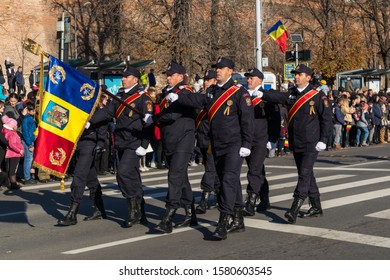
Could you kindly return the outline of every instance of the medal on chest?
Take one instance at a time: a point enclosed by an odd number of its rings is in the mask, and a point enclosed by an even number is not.
[[[230,106],[234,105],[233,104],[233,101],[232,100],[228,100],[226,104],[227,105],[225,111],[224,110],[224,115],[226,116],[230,115]]]

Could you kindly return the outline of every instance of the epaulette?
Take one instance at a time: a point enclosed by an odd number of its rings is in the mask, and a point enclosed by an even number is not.
[[[192,88],[193,87],[191,87],[187,85],[181,85],[180,87],[179,85],[179,90],[186,89],[192,92],[193,93],[194,92]]]
[[[243,85],[238,83],[237,82],[236,86],[241,88],[242,86],[243,88]]]

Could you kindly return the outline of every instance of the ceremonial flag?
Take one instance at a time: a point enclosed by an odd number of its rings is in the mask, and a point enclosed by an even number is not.
[[[75,150],[77,142],[83,131],[86,123],[90,118],[96,107],[100,96],[100,86],[95,82],[86,77],[70,66],[51,56],[48,71],[48,75],[41,104],[41,117],[38,124],[38,136],[35,145],[34,162],[34,166],[59,177],[63,177],[65,175],[71,159]]]
[[[281,52],[285,53],[287,48],[287,43],[288,33],[285,25],[279,20],[276,24],[275,24],[266,32],[270,37],[274,39],[279,46]]]

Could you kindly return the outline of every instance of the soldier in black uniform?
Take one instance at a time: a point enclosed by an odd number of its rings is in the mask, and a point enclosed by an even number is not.
[[[180,95],[172,93],[168,96],[171,101],[177,100],[177,103],[198,108],[204,108],[208,111],[209,125],[210,125],[211,147],[213,154],[217,173],[221,184],[221,188],[218,197],[220,215],[217,227],[213,234],[216,239],[223,240],[227,238],[227,232],[235,232],[244,231],[245,229],[242,207],[242,190],[240,180],[240,172],[243,162],[243,158],[249,156],[252,143],[253,133],[253,110],[250,94],[242,87],[236,86],[232,77],[234,66],[233,61],[221,56],[213,66],[216,70],[218,84],[212,87],[210,96],[197,94],[193,95]],[[233,221],[229,225],[230,217]]]
[[[184,221],[175,225],[175,227],[184,227],[196,225],[197,221],[194,204],[193,194],[188,176],[188,163],[193,152],[195,143],[195,121],[196,113],[194,109],[177,103],[170,104],[165,98],[160,104],[161,113],[153,116],[147,115],[144,119],[146,123],[150,124],[154,122],[159,124],[164,153],[165,153],[169,168],[168,175],[168,191],[166,199],[166,211],[157,229],[163,232],[168,233],[172,232],[172,220],[178,208],[183,207],[185,211],[185,216]],[[181,95],[198,95],[193,93],[191,88],[185,84],[184,79],[186,72],[184,67],[172,61],[166,71],[162,73],[167,75],[167,86],[162,93],[166,95],[172,92]]]
[[[325,94],[321,91],[316,91],[314,87],[309,83],[313,76],[313,70],[304,65],[299,65],[291,73],[295,74],[295,82],[296,86],[290,93],[290,97],[284,97],[284,101],[277,95],[266,92],[258,94],[265,100],[269,100],[282,103],[287,103],[289,111],[289,121],[288,125],[289,143],[292,150],[298,171],[298,181],[293,195],[294,199],[290,210],[285,213],[285,216],[290,223],[295,223],[300,209],[305,199],[308,197],[312,208],[302,217],[311,217],[322,216],[323,213],[320,200],[320,193],[314,176],[313,167],[318,156],[318,152],[326,149],[327,140],[330,135],[330,130],[329,128],[332,124],[332,115],[328,100]]]
[[[142,185],[139,167],[139,159],[146,154],[146,150],[153,135],[153,127],[144,125],[141,116],[114,99],[110,104],[91,118],[91,123],[97,123],[114,118],[116,119],[116,125],[114,135],[115,148],[117,149],[119,158],[119,164],[116,176],[118,184],[124,198],[126,198],[128,207],[128,215],[126,220],[124,221],[123,226],[128,228],[135,224],[147,222],[144,207],[144,203]],[[139,85],[140,73],[136,68],[128,66],[122,74],[123,94],[122,92],[121,99],[135,109],[144,114],[148,113],[153,114],[153,103],[149,95],[145,92],[141,91]]]
[[[199,204],[195,209],[201,213],[206,213],[208,208],[209,208],[208,203],[209,197],[212,192],[218,193],[220,186],[219,178],[216,172],[214,160],[210,147],[209,123],[208,124],[207,112],[200,111],[196,120],[197,136],[197,144],[200,149],[202,155],[205,172],[201,180],[201,184],[202,194]],[[201,94],[211,95],[210,91],[211,87],[217,83],[215,70],[206,70],[204,77],[204,90]]]
[[[246,161],[248,166],[248,171],[247,175],[248,181],[247,192],[248,196],[245,202],[244,215],[253,216],[255,213],[255,206],[258,199],[260,196],[260,202],[257,207],[257,211],[265,211],[271,208],[269,198],[269,185],[265,175],[264,159],[266,158],[267,150],[266,146],[268,141],[274,142],[278,139],[280,132],[280,125],[281,119],[278,104],[262,100],[252,94],[257,91],[264,91],[261,85],[265,75],[255,67],[252,70],[244,74],[247,78],[248,84],[248,91],[252,97],[252,102],[254,109],[254,133],[250,157],[246,157]]]
[[[89,128],[85,129],[77,144],[75,155],[76,159],[76,164],[74,169],[73,178],[71,185],[71,202],[70,209],[63,219],[58,220],[57,224],[61,226],[68,226],[77,224],[77,213],[84,194],[85,186],[87,186],[90,192],[90,199],[92,200],[94,207],[94,211],[92,215],[83,219],[87,221],[106,218],[106,214],[103,202],[101,187],[97,175],[97,171],[94,162],[94,157],[96,152],[100,147],[98,145],[98,138],[99,130],[107,130],[107,126],[106,123],[100,123],[98,127],[90,126]],[[101,109],[97,108],[94,115],[98,113]]]

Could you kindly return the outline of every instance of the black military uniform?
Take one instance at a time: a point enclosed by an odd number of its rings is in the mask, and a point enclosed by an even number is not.
[[[264,211],[270,209],[269,194],[269,185],[265,175],[264,159],[266,158],[267,150],[266,146],[268,141],[272,142],[276,142],[279,136],[281,119],[278,104],[272,102],[261,100],[260,103],[256,104],[256,97],[252,95],[252,101],[254,108],[254,133],[251,151],[251,154],[246,159],[248,170],[247,176],[248,180],[247,192],[248,196],[245,203],[244,211],[244,215],[254,216],[255,212],[255,205],[258,198],[260,197],[260,202],[256,209],[259,211]],[[256,68],[245,74],[246,77],[257,77],[262,80],[264,79],[263,73]],[[247,90],[251,93],[258,90],[260,91],[264,91],[262,87],[260,86],[253,90]]]
[[[209,124],[207,116],[207,112],[200,111],[196,120],[197,129],[196,139],[197,137],[197,145],[200,150],[202,155],[205,172],[201,180],[200,186],[202,190],[202,195],[199,204],[196,209],[201,213],[206,213],[208,208],[208,200],[211,193],[212,192],[218,193],[220,188],[220,184],[218,176],[216,172],[213,154],[209,148],[210,146],[210,141]],[[216,72],[213,70],[207,70],[204,76],[204,80],[216,79]],[[206,96],[211,97],[210,88],[209,86],[205,91]],[[202,120],[200,118],[203,116]]]
[[[101,186],[97,176],[97,171],[94,162],[94,156],[98,147],[97,145],[98,141],[97,130],[101,127],[106,129],[106,123],[100,123],[98,127],[91,126],[87,129],[85,129],[77,144],[75,155],[76,163],[73,175],[73,180],[71,184],[71,204],[70,209],[66,215],[62,220],[58,220],[57,224],[61,226],[77,225],[77,217],[78,209],[83,197],[85,186],[88,187],[90,194],[90,198],[94,206],[94,211],[92,216],[87,217],[83,220],[94,220],[106,217],[102,196]],[[101,109],[97,108],[94,115],[98,113]]]
[[[227,100],[226,99],[215,113],[210,123],[211,148],[213,153],[217,173],[221,184],[221,188],[218,197],[220,216],[218,224],[214,236],[219,239],[226,239],[227,235],[227,231],[240,231],[245,229],[243,220],[242,205],[242,190],[240,180],[240,170],[244,159],[239,155],[242,148],[250,149],[252,144],[253,134],[253,111],[250,94],[243,87],[239,87]],[[212,86],[211,96],[201,95],[178,95],[178,103],[189,106],[206,109],[209,115],[214,102],[220,98],[223,94],[234,86],[234,82],[231,76],[225,84]],[[234,63],[230,59],[224,58],[219,58],[217,62],[213,67],[218,68],[228,67],[230,69],[234,69]],[[228,226],[229,220],[233,215],[233,222]]]
[[[292,150],[298,171],[298,182],[294,192],[294,200],[290,209],[284,214],[290,223],[295,223],[300,208],[307,197],[309,197],[311,207],[304,217],[309,217],[322,215],[319,190],[314,175],[313,168],[318,155],[318,151],[326,148],[327,139],[330,135],[330,130],[329,128],[332,124],[332,115],[328,100],[324,92],[320,91],[319,93],[308,99],[308,101],[302,104],[295,114],[290,120],[288,125],[289,145]],[[313,85],[309,84],[301,91],[295,88],[291,92],[289,97],[284,101],[288,104],[289,116],[291,113],[291,109],[295,103],[299,103],[302,96],[314,89]],[[304,73],[312,77],[312,70],[304,65],[299,65],[291,72],[296,74],[300,73]],[[277,96],[265,92],[263,98],[267,100],[272,100]],[[322,143],[323,148],[318,147]]]
[[[149,144],[153,134],[153,127],[145,125],[142,121],[141,116],[130,109],[122,105],[119,101],[113,100],[109,105],[102,110],[91,119],[91,123],[98,123],[105,120],[110,120],[115,117],[116,119],[116,125],[114,135],[114,144],[119,156],[119,164],[116,178],[120,189],[128,204],[128,216],[122,225],[125,227],[130,227],[134,224],[147,222],[144,210],[144,203],[142,185],[139,167],[140,156],[136,152],[140,147],[145,151]],[[143,114],[153,114],[153,103],[150,97],[146,92],[142,92],[138,84],[135,84],[132,88],[124,89],[121,99]],[[139,79],[140,75],[139,71],[135,68],[131,67],[127,67],[122,76],[126,77],[131,75]]]
[[[169,169],[168,174],[168,191],[166,199],[166,211],[157,229],[167,233],[172,232],[172,219],[178,208],[183,207],[185,211],[185,217],[183,222],[175,225],[175,227],[184,227],[197,224],[197,221],[195,212],[193,194],[188,176],[188,163],[194,150],[195,140],[195,121],[196,113],[194,109],[177,103],[168,103],[165,98],[160,105],[161,112],[153,117],[153,122],[158,123],[161,133],[161,140],[163,145],[163,149],[167,160]],[[166,87],[163,92],[167,95],[172,92],[182,95],[195,95],[190,87],[186,85],[183,80],[172,87]],[[184,67],[172,61],[164,73],[168,76],[176,74],[184,75],[186,72]]]

